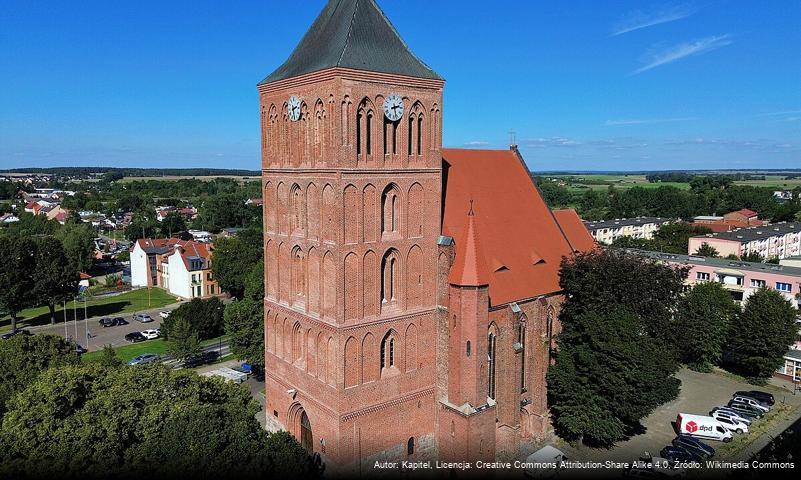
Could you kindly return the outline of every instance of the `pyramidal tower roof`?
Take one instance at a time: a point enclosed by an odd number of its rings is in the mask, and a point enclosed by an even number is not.
[[[290,56],[280,67],[259,83],[269,83],[328,68],[339,67],[433,79],[442,79],[439,75],[414,55],[381,10],[373,0],[330,0]]]
[[[489,272],[481,246],[480,239],[475,223],[475,217],[472,208],[468,214],[468,220],[464,237],[465,241],[465,245],[462,255],[457,254],[449,275],[449,283],[461,286],[482,286],[489,285]]]

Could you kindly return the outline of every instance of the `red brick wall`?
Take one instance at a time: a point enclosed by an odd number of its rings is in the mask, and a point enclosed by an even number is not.
[[[305,411],[311,422],[315,449],[334,464],[354,464],[387,451],[404,451],[410,437],[431,438],[434,432],[435,321],[437,262],[441,190],[440,118],[442,82],[343,69],[331,69],[260,87],[261,109],[265,252],[265,281],[266,389],[268,414],[278,413],[277,420],[299,437],[299,411]],[[395,154],[391,145],[392,124],[388,126],[387,156],[384,151],[382,98],[392,93],[403,96],[406,110],[397,127]],[[302,116],[298,122],[287,121],[286,103],[291,94],[302,99]],[[408,119],[414,118],[412,155],[407,155]],[[417,151],[417,117],[423,115],[422,150]],[[372,117],[370,155],[366,147],[367,115]],[[357,114],[361,119],[361,154],[357,153]],[[384,369],[381,365],[382,341],[384,345]]]

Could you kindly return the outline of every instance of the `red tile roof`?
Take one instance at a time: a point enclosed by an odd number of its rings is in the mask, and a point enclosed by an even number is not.
[[[748,218],[754,217],[758,216],[758,213],[749,209],[744,208],[737,211],[730,213],[738,213]]]
[[[553,213],[561,229],[567,238],[574,251],[586,252],[594,249],[598,246],[595,241],[574,209],[554,209]]]
[[[560,291],[558,274],[561,258],[589,245],[583,235],[575,236],[574,225],[567,229],[577,240],[572,248],[556,219],[543,200],[522,159],[512,150],[443,149],[444,207],[443,234],[454,237],[456,248],[455,267],[461,262],[468,263],[467,254],[470,201],[473,200],[475,245],[480,245],[481,254],[475,253],[478,262],[482,255],[489,272],[489,296],[493,306]]]

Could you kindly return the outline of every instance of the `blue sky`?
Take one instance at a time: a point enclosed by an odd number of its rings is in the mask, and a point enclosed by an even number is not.
[[[531,169],[634,170],[729,168],[801,168],[801,3],[795,0],[749,1],[566,1],[378,0],[413,51],[446,79],[443,114],[444,144],[454,147],[507,148],[512,129]],[[0,17],[0,168],[71,165],[260,168],[257,82],[283,62],[325,3],[321,0],[276,0],[132,2],[5,0]]]

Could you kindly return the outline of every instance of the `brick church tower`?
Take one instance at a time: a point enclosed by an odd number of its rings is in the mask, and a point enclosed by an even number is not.
[[[441,114],[443,80],[411,52],[373,0],[330,0],[286,62],[258,85],[261,107],[265,250],[265,325],[267,414],[332,465],[360,465],[376,458],[419,458],[434,448],[436,353],[437,265],[442,193]]]
[[[364,472],[377,460],[487,460],[518,455],[521,442],[543,438],[549,427],[545,377],[558,328],[558,312],[563,299],[558,276],[561,259],[595,246],[574,210],[549,210],[517,149],[499,150],[442,149],[442,79],[411,52],[373,0],[330,0],[286,62],[258,85],[261,110],[264,217],[266,411],[268,422],[293,434],[309,450],[319,454],[330,468]]]

